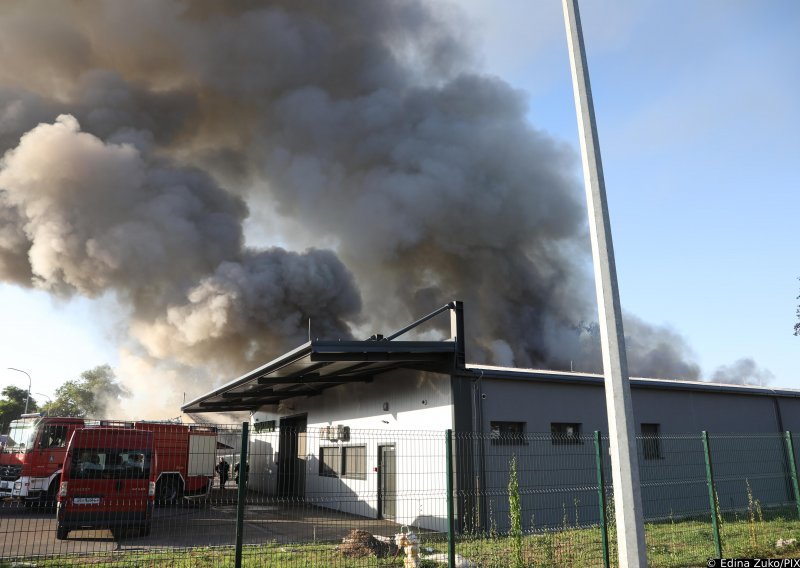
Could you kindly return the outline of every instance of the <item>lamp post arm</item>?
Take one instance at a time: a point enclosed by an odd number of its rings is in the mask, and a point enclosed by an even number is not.
[[[29,381],[29,386],[27,392],[26,400],[25,405],[25,409],[24,413],[27,414],[28,410],[28,406],[30,397],[32,382],[31,377],[29,373],[23,370],[15,368],[9,368],[7,369],[23,373],[28,377]]]

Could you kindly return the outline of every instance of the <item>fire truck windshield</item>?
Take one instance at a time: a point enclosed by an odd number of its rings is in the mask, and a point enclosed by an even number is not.
[[[25,418],[10,422],[9,440],[3,451],[9,453],[23,453],[31,450],[34,446],[37,428],[40,418]]]

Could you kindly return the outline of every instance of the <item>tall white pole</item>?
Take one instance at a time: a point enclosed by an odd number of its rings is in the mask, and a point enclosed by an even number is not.
[[[587,200],[599,319],[613,481],[619,561],[621,567],[646,567],[647,563],[633,413],[617,280],[604,180],[590,85],[577,0],[563,0],[563,5],[571,67]]]

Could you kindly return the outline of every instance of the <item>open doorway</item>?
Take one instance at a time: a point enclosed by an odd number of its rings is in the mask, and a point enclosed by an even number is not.
[[[306,447],[306,437],[307,415],[286,418],[280,419],[277,490],[278,496],[290,498],[303,499],[305,495]]]

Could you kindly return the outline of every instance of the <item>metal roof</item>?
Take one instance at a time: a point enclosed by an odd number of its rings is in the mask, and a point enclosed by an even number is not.
[[[313,396],[327,389],[353,382],[369,382],[377,374],[399,368],[439,371],[457,376],[475,378],[482,376],[494,379],[603,385],[604,379],[601,374],[526,369],[465,364],[463,337],[463,304],[455,300],[439,308],[389,336],[374,336],[368,340],[318,340],[310,341],[266,364],[182,406],[181,410],[186,413],[237,411],[250,411],[297,396]],[[767,396],[800,397],[800,391],[747,385],[730,385],[717,383],[663,379],[630,378],[631,386],[636,388],[667,389],[745,394]],[[451,339],[439,341],[396,341],[395,339],[446,311],[450,312]]]
[[[268,363],[247,373],[215,390],[183,405],[181,411],[188,413],[255,410],[265,405],[278,403],[283,400],[298,396],[313,396],[325,390],[345,383],[370,381],[374,375],[399,367],[449,371],[453,364],[456,344],[453,340],[437,341],[392,341],[382,340],[348,341],[315,340],[306,343]]]
[[[707,392],[800,398],[800,390],[750,385],[729,384],[714,382],[630,377],[631,387],[638,388],[668,390],[701,391]],[[464,367],[468,372],[489,378],[501,379],[583,384],[592,384],[601,386],[605,383],[603,374],[576,372],[528,369],[472,364],[468,364]]]

